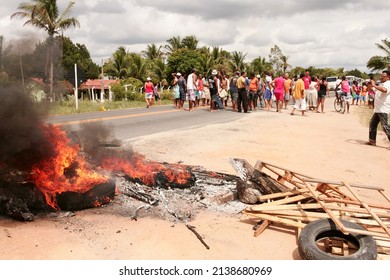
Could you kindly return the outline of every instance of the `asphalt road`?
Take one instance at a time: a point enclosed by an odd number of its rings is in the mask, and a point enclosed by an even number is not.
[[[162,106],[154,106],[150,108],[137,108],[88,113],[49,117],[46,121],[51,124],[60,125],[65,128],[74,131],[80,130],[82,124],[91,123],[98,123],[109,127],[112,132],[114,137],[119,140],[129,140],[147,135],[179,129],[187,129],[189,130],[206,125],[229,122],[243,117],[247,114],[234,112],[230,109],[222,110],[218,110],[212,114],[208,109],[208,106],[200,107],[193,111],[175,109],[172,105],[164,105]]]

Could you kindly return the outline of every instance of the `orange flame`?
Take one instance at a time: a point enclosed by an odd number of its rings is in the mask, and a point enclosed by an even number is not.
[[[44,194],[48,204],[54,208],[59,209],[55,198],[57,194],[68,191],[78,192],[83,193],[87,191],[97,184],[108,181],[108,177],[92,170],[91,167],[79,153],[81,149],[76,145],[71,143],[65,132],[58,126],[43,126],[43,131],[46,136],[53,145],[54,155],[50,158],[44,160],[39,163],[34,165],[31,174],[31,179],[39,190]]]
[[[112,157],[105,159],[102,163],[102,167],[107,170],[114,172],[117,171],[122,172],[130,177],[134,179],[138,179],[146,185],[152,186],[156,184],[156,177],[158,173],[163,174],[170,183],[175,184],[181,185],[186,184],[191,177],[191,173],[183,166],[177,165],[171,166],[173,165],[168,166],[160,163],[146,160],[143,156],[135,153],[131,160],[132,161],[121,158]]]

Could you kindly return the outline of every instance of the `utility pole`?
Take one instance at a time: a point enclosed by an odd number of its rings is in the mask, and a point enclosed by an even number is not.
[[[75,97],[76,111],[78,110],[78,84],[77,69],[77,64],[74,65],[75,73],[75,88],[74,93]]]
[[[104,82],[103,78],[104,76],[103,64],[104,60],[102,59],[101,78],[101,103],[105,102],[104,101],[104,96],[103,98],[104,92]]]

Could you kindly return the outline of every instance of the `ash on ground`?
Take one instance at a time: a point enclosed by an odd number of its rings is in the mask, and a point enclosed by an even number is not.
[[[236,191],[237,177],[225,174],[218,174],[218,176],[208,176],[207,172],[194,172],[196,177],[194,186],[181,189],[175,188],[169,189],[147,186],[129,181],[123,176],[117,176],[116,183],[119,193],[113,202],[106,206],[117,213],[123,215],[136,219],[144,217],[150,217],[159,218],[164,220],[189,222],[195,217],[197,213],[206,211],[222,213],[229,215],[237,215],[247,206],[238,200]]]

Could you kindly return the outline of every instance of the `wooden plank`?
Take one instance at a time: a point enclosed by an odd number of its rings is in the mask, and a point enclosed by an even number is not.
[[[352,200],[354,201],[349,200],[333,198],[323,197],[321,197],[321,200],[325,202],[334,202],[339,203],[356,205],[361,206],[361,203],[358,201]],[[372,208],[376,208],[390,210],[390,206],[385,205],[381,204],[368,203],[368,207],[369,206]]]
[[[266,201],[272,199],[273,199],[290,196],[292,195],[296,195],[309,192],[309,190],[307,189],[296,189],[298,190],[293,190],[285,192],[277,193],[272,194],[262,195],[259,197],[260,201]]]
[[[298,227],[296,228],[301,227],[301,228],[305,226],[305,224],[300,223],[293,221],[289,219],[283,219],[276,216],[258,213],[249,212],[244,210],[243,213],[244,214],[259,218],[259,219],[272,221],[273,222],[282,224],[287,226]]]
[[[307,182],[305,182],[306,185],[309,189],[314,197],[317,201],[323,208],[323,209],[330,217],[339,229],[341,231],[345,234],[348,234],[344,226],[341,222],[331,210],[327,208],[324,202],[320,200],[315,192]]]
[[[269,205],[269,203],[266,203],[258,205],[252,206],[246,208],[247,211],[259,212],[267,210],[271,211],[272,210],[292,210],[311,209],[320,209],[322,208],[320,204],[316,203],[299,204],[279,205]]]
[[[323,183],[327,184],[343,186],[343,182],[341,181],[334,181],[321,179],[315,178],[311,178],[305,179],[306,182],[315,183]],[[359,188],[369,189],[373,190],[384,191],[384,188],[373,186],[357,184],[350,184],[350,187]]]
[[[263,223],[256,229],[254,233],[254,237],[256,237],[260,235],[271,223],[269,220],[263,220]]]
[[[333,205],[327,205],[328,208],[332,210],[338,211],[342,211],[355,214],[357,213],[366,214],[370,215],[366,208],[348,207],[336,206],[332,204]],[[380,210],[377,209],[373,210],[379,217],[390,218],[390,213],[384,210],[378,209]]]
[[[385,191],[380,191],[382,190],[379,191],[382,196],[384,196],[384,197],[390,204],[390,198],[383,192]]]
[[[304,193],[300,195],[297,195],[289,197],[283,199],[277,200],[270,202],[267,203],[267,205],[279,205],[286,204],[294,202],[297,202],[307,198],[311,198],[312,196],[309,194]]]
[[[301,176],[305,177],[309,179],[313,177],[309,176],[293,171],[287,169],[273,164],[267,163],[263,161],[259,161],[259,160],[256,162],[260,162],[263,166],[268,167],[266,168],[273,167],[279,169],[287,170],[293,174],[297,174]],[[257,166],[257,163],[256,164]]]
[[[361,204],[372,216],[390,237],[390,230],[375,213],[375,212],[371,210],[371,209],[366,202],[362,201],[355,191],[352,190],[350,186],[347,182],[343,182],[344,184],[347,188],[355,197]]]

